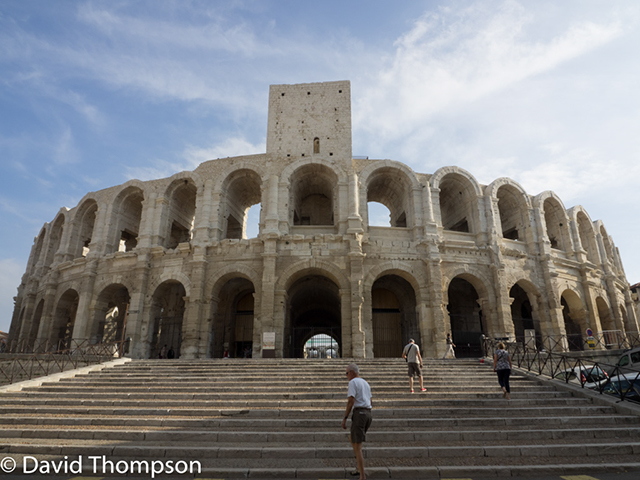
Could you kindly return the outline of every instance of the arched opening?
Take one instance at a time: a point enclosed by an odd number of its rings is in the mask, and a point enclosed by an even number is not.
[[[517,283],[511,289],[509,295],[512,300],[511,307],[511,314],[517,341],[522,342],[527,349],[534,350],[542,346],[539,322],[534,320],[533,315],[533,308],[530,302],[528,293]]]
[[[179,358],[182,338],[182,329],[185,306],[184,298],[186,295],[185,287],[178,281],[169,280],[164,282],[157,288],[152,297],[151,314],[151,320],[153,323],[153,327],[150,338],[151,343],[150,348],[150,354],[149,358],[158,358],[164,348],[166,351],[173,350],[175,358]]]
[[[194,183],[190,180],[184,179],[176,182],[169,202],[167,234],[165,244],[167,249],[175,249],[179,244],[190,242],[195,218],[197,189]]]
[[[338,345],[338,355],[341,356],[342,337],[341,326],[341,305],[338,286],[328,278],[320,275],[308,275],[299,279],[288,289],[286,313],[287,334],[283,352],[284,358],[303,358],[305,345],[307,340],[318,334],[323,334],[334,339]]]
[[[338,181],[337,175],[326,166],[318,164],[309,164],[298,169],[291,177],[291,189],[292,221],[293,225],[334,225],[334,218],[335,198],[334,189]]]
[[[455,277],[451,282],[448,288],[448,297],[449,301],[447,307],[451,324],[451,329],[452,339],[456,346],[456,357],[475,357],[481,355],[481,338],[485,331],[483,325],[483,314],[478,302],[479,296],[473,285],[468,281],[459,277]]]
[[[130,296],[127,288],[120,284],[113,284],[105,288],[98,296],[94,309],[94,319],[90,335],[90,340],[92,344],[99,343],[111,343],[124,340],[125,319],[127,314]]]
[[[71,242],[71,246],[73,258],[84,257],[89,253],[89,247],[92,239],[98,207],[97,203],[93,200],[87,200],[79,208],[75,218],[75,229]]]
[[[367,187],[367,200],[370,214],[375,209],[374,204],[380,204],[388,209],[389,215],[386,222],[382,223],[382,218],[378,219],[378,223],[374,223],[376,219],[369,218],[369,225],[378,225],[396,227],[408,227],[407,216],[411,217],[410,198],[408,194],[410,190],[409,181],[402,172],[392,168],[381,168],[374,173],[369,180]]]
[[[526,227],[525,218],[525,207],[522,195],[517,189],[510,185],[504,185],[499,188],[497,192],[499,215],[502,235],[505,239],[525,241],[524,231]]]
[[[39,331],[42,317],[43,313],[44,304],[44,300],[40,300],[37,306],[30,325],[26,340],[27,346],[29,351],[33,351],[37,350],[36,345],[37,338]]]
[[[409,338],[413,338],[417,344],[421,344],[420,332],[416,312],[416,300],[414,290],[408,281],[397,275],[385,275],[377,280],[373,285],[371,294],[372,300],[373,354],[375,358],[392,357],[397,357],[401,356],[403,348],[408,342]]]
[[[113,242],[112,251],[128,252],[133,250],[137,245],[141,222],[144,197],[142,190],[136,187],[131,186],[124,190],[118,197],[114,203],[114,212],[115,220],[113,223],[116,227],[112,235],[116,237]]]
[[[605,348],[620,348],[623,343],[623,332],[619,329],[614,316],[606,301],[601,297],[596,297],[596,305],[604,339]]]
[[[586,332],[586,312],[579,296],[574,292],[570,290],[565,290],[561,297],[561,304],[563,308],[563,316],[568,346],[569,350],[574,351],[584,350],[583,336],[582,332]]]
[[[60,297],[55,310],[50,340],[55,343],[55,350],[65,350],[71,348],[71,343],[79,300],[79,295],[75,290],[69,289]]]
[[[260,224],[261,180],[258,174],[251,170],[244,169],[235,172],[228,178],[223,187],[224,195],[224,221],[226,225],[223,238],[234,239],[252,238],[257,236],[259,229],[255,230],[255,224]],[[256,211],[253,207],[257,206],[257,220],[253,217],[251,227],[252,235],[248,234],[249,212],[252,208],[252,214],[255,218]]]
[[[439,196],[442,225],[443,229],[460,232],[475,233],[473,223],[474,213],[477,209],[477,197],[474,189],[470,181],[459,174],[450,173],[445,175],[440,184],[440,191]]]
[[[44,266],[49,267],[53,262],[56,254],[60,248],[61,239],[65,222],[64,216],[60,215],[54,223],[50,229],[49,236],[45,258]]]
[[[326,334],[322,333],[323,334],[315,334],[304,343],[304,349],[303,354],[304,358],[313,358],[324,359],[339,358],[339,344],[336,339]]]
[[[564,209],[556,199],[549,197],[544,202],[543,207],[547,233],[551,246],[551,248],[561,250],[565,252],[569,250],[570,242],[567,217]]]
[[[377,202],[368,202],[367,206],[368,210],[368,222],[369,226],[377,226],[388,227],[392,226],[391,221],[391,212],[386,206],[381,203]]]
[[[248,358],[252,356],[253,346],[254,300],[255,289],[252,282],[244,278],[236,277],[226,282],[221,288],[217,298],[213,302],[215,310],[213,320],[210,351],[213,358],[221,358],[225,356],[237,358]]]
[[[613,267],[614,261],[613,248],[608,235],[606,231],[602,225],[600,231],[605,249],[606,255],[608,260]]]
[[[41,255],[44,244],[46,233],[44,228],[39,235],[37,239],[35,247],[31,265],[28,267],[29,271],[33,271],[33,270],[37,265]]]
[[[582,248],[587,254],[587,260],[595,265],[599,264],[598,260],[597,249],[594,231],[592,223],[583,212],[578,212],[577,217],[578,228],[579,236]]]

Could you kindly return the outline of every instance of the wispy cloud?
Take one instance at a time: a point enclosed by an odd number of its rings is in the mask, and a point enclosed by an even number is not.
[[[151,162],[152,166],[138,167],[132,167],[128,168],[126,173],[127,179],[132,179],[147,180],[165,178],[182,171],[193,170],[203,162],[220,158],[256,154],[265,152],[265,148],[264,144],[253,144],[242,138],[230,138],[217,145],[209,147],[188,146],[182,153],[177,160],[171,161],[160,159]]]
[[[381,142],[404,135],[428,121],[436,114],[460,107],[529,77],[549,70],[568,60],[583,54],[618,37],[624,30],[618,19],[604,19],[599,22],[585,21],[569,25],[560,34],[548,39],[531,38],[526,29],[533,21],[532,14],[515,1],[506,1],[495,8],[495,3],[483,4],[477,3],[463,10],[441,9],[438,13],[429,12],[415,22],[414,27],[396,42],[394,54],[358,99],[356,124],[374,133]]]

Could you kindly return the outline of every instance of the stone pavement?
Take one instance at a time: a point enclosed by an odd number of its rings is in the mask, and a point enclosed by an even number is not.
[[[66,468],[71,475],[82,462],[82,474],[109,477],[133,476],[143,467],[163,469],[163,478],[197,464],[201,470],[178,478],[304,478],[327,479],[351,478],[354,462],[346,431],[339,428],[346,402],[345,368],[350,360],[139,360],[24,388],[20,391],[0,393],[0,462],[9,457],[16,463],[15,475],[24,467],[37,473],[45,469]],[[409,393],[405,362],[400,359],[359,360],[361,375],[372,384],[375,417],[364,448],[368,478],[474,478],[485,476],[545,476],[640,472],[640,409],[627,408],[599,395],[513,372],[511,402],[503,399],[490,365],[474,360],[427,360],[425,367],[427,393]]]

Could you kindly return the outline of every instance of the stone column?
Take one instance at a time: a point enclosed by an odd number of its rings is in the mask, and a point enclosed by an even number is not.
[[[275,288],[277,261],[277,236],[274,234],[269,234],[269,236],[264,238],[264,250],[262,256],[263,263],[262,282],[261,288],[262,292],[259,315],[256,322],[254,321],[254,341],[253,356],[255,358],[262,358],[262,332],[276,332],[276,349],[275,354],[277,358],[282,358],[284,346],[284,329],[285,325],[284,310],[284,303],[285,292],[276,292]],[[259,333],[260,337],[256,338]],[[255,328],[256,324],[259,328]]]
[[[73,340],[79,344],[88,340],[90,335],[92,318],[90,318],[90,309],[93,298],[93,291],[98,269],[99,260],[91,255],[87,260],[84,272],[82,276],[81,287],[79,294],[79,301],[73,328]]]
[[[278,198],[278,182],[279,180],[277,175],[270,175],[268,179],[268,184],[265,221],[265,229],[264,233],[279,233]]]
[[[180,349],[180,358],[190,359],[206,357],[206,350],[201,352],[200,347],[202,338],[208,336],[206,329],[207,322],[203,321],[204,315],[204,306],[207,302],[204,298],[204,291],[206,280],[207,263],[205,253],[207,247],[194,247],[194,254],[190,263],[191,273],[190,293],[188,298],[188,302],[185,303],[185,312],[183,317],[182,334],[182,339]]]

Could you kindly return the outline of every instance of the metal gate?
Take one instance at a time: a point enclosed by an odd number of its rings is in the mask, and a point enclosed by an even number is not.
[[[341,358],[341,328],[312,327],[299,327],[293,329],[291,340],[291,350],[293,358]]]

